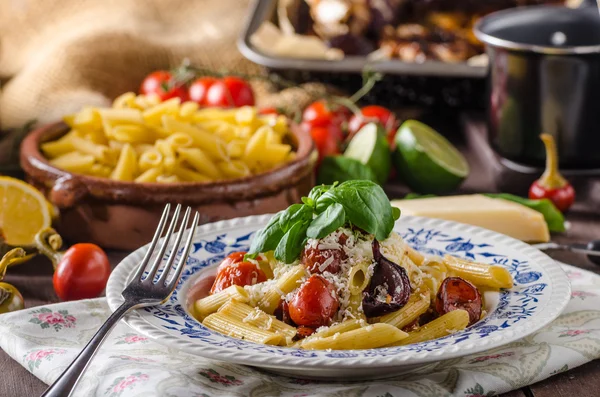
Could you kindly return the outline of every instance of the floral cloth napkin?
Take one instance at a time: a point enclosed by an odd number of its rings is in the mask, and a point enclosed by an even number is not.
[[[288,378],[271,374],[245,366],[215,362],[165,347],[138,334],[123,323],[117,325],[92,362],[74,394],[78,396],[188,396],[203,397],[224,396],[357,396],[466,396],[470,397],[491,396],[537,382],[600,357],[600,276],[564,264],[573,288],[571,300],[564,313],[548,327],[519,341],[483,353],[437,363],[424,370],[388,379],[363,382],[322,382]],[[52,383],[82,348],[110,314],[105,298],[39,307],[0,316],[0,347],[45,383]]]

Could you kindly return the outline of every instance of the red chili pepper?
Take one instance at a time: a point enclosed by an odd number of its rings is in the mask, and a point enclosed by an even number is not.
[[[575,198],[575,192],[572,186],[558,171],[558,157],[555,142],[552,136],[548,134],[541,134],[540,137],[544,144],[546,149],[546,168],[542,176],[531,185],[529,192],[529,199],[550,199],[561,212],[567,211],[573,203]]]

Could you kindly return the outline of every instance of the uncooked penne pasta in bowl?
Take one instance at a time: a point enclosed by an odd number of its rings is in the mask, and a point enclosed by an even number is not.
[[[47,199],[62,211],[59,232],[71,242],[92,242],[106,248],[132,250],[152,239],[152,226],[160,219],[161,210],[167,202],[177,202],[191,206],[202,214],[201,221],[205,223],[283,209],[308,192],[314,183],[315,149],[311,137],[285,116],[276,114],[261,114],[255,106],[231,108],[200,107],[195,102],[183,102],[178,98],[163,100],[155,96],[127,93],[115,99],[111,107],[86,107],[56,123],[32,131],[23,141],[21,152],[21,164],[30,182],[45,193]]]
[[[181,102],[180,98],[172,98],[162,102],[156,97],[126,93],[115,99],[111,108],[86,107],[77,113],[66,116],[63,121],[71,128],[64,136],[41,144],[41,151],[53,166],[73,173],[141,183],[200,182],[220,181],[251,176],[277,168],[295,159],[296,154],[289,122],[285,116],[273,114],[261,115],[256,107],[247,106],[233,109],[209,108],[199,108],[195,102]],[[97,171],[98,167],[104,167],[102,172]]]

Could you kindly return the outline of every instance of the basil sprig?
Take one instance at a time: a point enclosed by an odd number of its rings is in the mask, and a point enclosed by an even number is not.
[[[400,210],[391,206],[389,200],[381,187],[372,181],[364,180],[351,180],[340,184],[326,185],[320,185],[313,188],[307,197],[302,198],[303,204],[295,204],[276,214],[264,228],[258,231],[246,256],[253,259],[260,253],[274,250],[275,258],[288,264],[294,261],[300,256],[303,246],[308,238],[321,239],[347,223],[354,225],[373,235],[380,241],[386,239],[392,231],[395,222],[400,216]]]

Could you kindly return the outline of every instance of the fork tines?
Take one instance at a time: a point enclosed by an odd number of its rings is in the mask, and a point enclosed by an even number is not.
[[[174,286],[180,275],[189,254],[193,239],[194,233],[199,221],[199,214],[196,212],[189,228],[188,236],[183,246],[180,246],[188,225],[191,212],[191,208],[187,207],[180,223],[179,221],[181,208],[180,203],[176,206],[161,245],[150,268],[145,276],[147,266],[163,233],[165,227],[168,220],[171,207],[171,204],[167,204],[164,209],[160,220],[152,241],[140,265],[140,267],[133,281],[139,280],[139,282],[168,286]],[[156,281],[154,281],[165,256],[166,251],[170,245],[171,249],[165,264],[162,268],[162,272]],[[173,265],[178,252],[182,247],[183,249],[180,259],[174,267]],[[179,222],[179,228],[174,239],[173,237],[174,231],[178,222]],[[173,276],[168,283],[167,278],[172,272]]]

